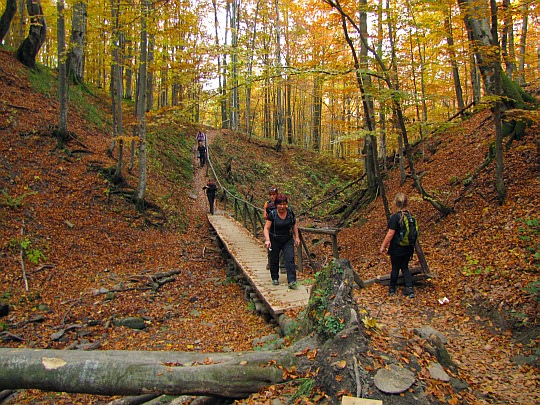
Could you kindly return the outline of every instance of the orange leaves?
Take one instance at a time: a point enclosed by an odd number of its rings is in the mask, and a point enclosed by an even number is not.
[[[317,355],[318,349],[314,349],[312,350],[309,348],[305,348],[303,351],[295,353],[295,356],[306,356],[309,360],[313,360],[315,359]]]

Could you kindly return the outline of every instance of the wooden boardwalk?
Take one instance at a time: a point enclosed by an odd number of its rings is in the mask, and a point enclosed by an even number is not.
[[[306,306],[309,298],[309,293],[305,286],[300,284],[297,290],[288,289],[286,274],[280,274],[280,286],[273,286],[270,273],[266,268],[267,262],[267,252],[262,242],[256,238],[236,220],[222,211],[217,211],[214,215],[208,215],[208,220],[229,253],[263,302],[267,305],[270,312],[276,316],[290,309],[294,309]]]

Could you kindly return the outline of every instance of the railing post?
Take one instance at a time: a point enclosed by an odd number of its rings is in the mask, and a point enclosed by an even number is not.
[[[297,269],[299,272],[303,272],[303,263],[302,248],[302,244],[301,242],[297,248],[297,260],[298,264],[297,265]],[[299,232],[299,238],[302,239],[302,237],[300,231]]]
[[[333,255],[335,259],[339,259],[339,254],[337,238],[337,234],[332,234],[332,239]]]

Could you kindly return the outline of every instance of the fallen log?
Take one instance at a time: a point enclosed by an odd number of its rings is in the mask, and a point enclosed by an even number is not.
[[[421,267],[411,268],[411,272],[413,283],[423,280],[434,278],[437,277],[432,274],[428,274],[424,273]],[[363,286],[359,284],[363,289],[366,286],[377,283],[384,285],[390,285],[390,274],[385,274],[372,279],[362,281]],[[404,279],[401,271],[398,277],[398,285],[404,284]]]
[[[72,351],[45,349],[18,349],[0,348],[0,390],[33,388],[48,391],[97,394],[95,395],[139,395],[153,393],[180,395],[212,396],[231,398],[244,398],[264,387],[283,382],[283,371],[277,366],[289,368],[298,364],[297,357],[289,350],[237,353],[211,353],[124,351]]]

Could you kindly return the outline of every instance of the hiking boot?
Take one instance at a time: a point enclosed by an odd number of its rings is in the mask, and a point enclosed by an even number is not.
[[[395,295],[396,291],[394,287],[393,289],[392,286],[389,290],[389,296],[391,296]]]
[[[287,272],[286,268],[284,267],[280,267],[280,273],[282,274],[286,274]]]
[[[296,282],[292,282],[288,284],[289,289],[293,290],[297,290],[298,288],[298,283]]]
[[[279,281],[277,280],[272,280],[272,284],[275,286],[279,285]]]
[[[403,295],[404,295],[409,298],[413,298],[415,297],[414,292],[412,288],[407,288],[403,291]]]

